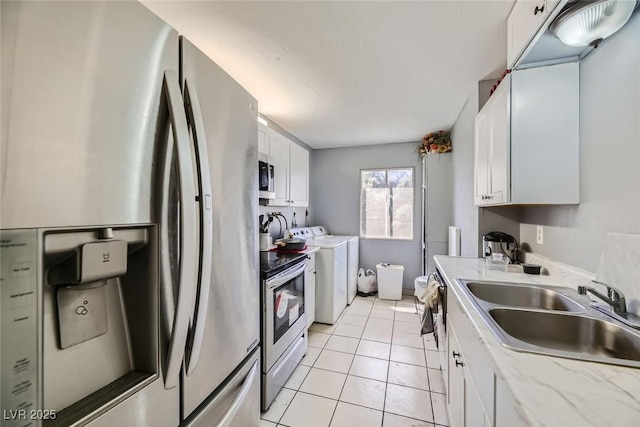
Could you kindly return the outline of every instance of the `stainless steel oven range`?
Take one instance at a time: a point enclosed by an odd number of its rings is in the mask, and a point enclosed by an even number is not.
[[[304,300],[305,285],[304,276],[307,260],[307,256],[303,254],[296,254],[272,252],[261,252],[262,300],[262,315],[261,319],[262,343],[262,411],[267,410],[306,352],[307,346],[307,315],[305,311]]]

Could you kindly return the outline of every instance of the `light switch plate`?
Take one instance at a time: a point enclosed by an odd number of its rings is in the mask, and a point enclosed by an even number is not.
[[[537,226],[536,229],[536,243],[542,245],[544,241],[543,236],[543,226]]]

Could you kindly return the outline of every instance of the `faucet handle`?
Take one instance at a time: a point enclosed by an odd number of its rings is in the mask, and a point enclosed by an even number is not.
[[[592,282],[606,287],[607,289],[607,293],[610,298],[616,300],[623,300],[626,298],[625,297],[622,291],[615,287],[601,281],[592,278]]]

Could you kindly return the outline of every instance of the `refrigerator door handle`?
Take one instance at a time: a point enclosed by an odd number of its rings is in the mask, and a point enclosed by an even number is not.
[[[253,365],[243,384],[242,388],[229,407],[229,408],[219,422],[216,427],[230,427],[235,417],[245,400],[250,390],[258,370],[259,363],[257,359]]]
[[[184,97],[187,113],[192,127],[198,173],[200,224],[200,234],[199,289],[197,293],[191,340],[189,344],[190,350],[186,360],[186,375],[192,374],[197,365],[203,339],[208,309],[212,262],[212,248],[213,240],[212,223],[213,219],[211,182],[204,123],[196,90],[185,79],[184,86]]]
[[[165,379],[165,388],[169,389],[175,387],[178,383],[187,340],[191,309],[194,300],[196,272],[196,264],[194,253],[196,234],[195,188],[193,180],[193,168],[188,127],[183,105],[183,100],[179,85],[178,74],[170,69],[164,72],[163,91],[167,99],[170,120],[174,142],[176,147],[180,198],[180,267],[177,303],[171,331]],[[163,286],[173,288],[172,279],[167,265],[172,261],[169,257],[166,245],[161,251],[163,267],[161,270]],[[161,211],[167,214],[170,208],[169,203],[168,187],[165,187],[161,202],[162,206]],[[161,239],[168,237],[168,233],[161,229]],[[162,246],[169,244],[169,241],[160,241]],[[166,222],[167,217],[163,217],[164,227],[168,226]],[[168,160],[173,156],[167,155]]]

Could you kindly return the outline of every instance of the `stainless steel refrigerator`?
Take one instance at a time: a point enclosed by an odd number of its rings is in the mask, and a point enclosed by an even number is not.
[[[138,2],[1,2],[1,25],[0,268],[0,361],[2,426],[80,425],[103,426],[163,426],[194,425],[251,426],[259,424],[259,299],[257,232],[257,101],[191,43]]]

